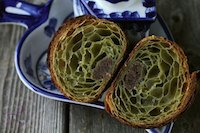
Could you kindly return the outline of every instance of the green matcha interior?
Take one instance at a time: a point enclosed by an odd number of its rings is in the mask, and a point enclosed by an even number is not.
[[[112,94],[111,97],[114,106],[117,111],[116,115],[121,117],[131,122],[133,121],[135,122],[143,120],[144,121],[155,121],[160,119],[160,118],[164,119],[169,114],[173,112],[177,109],[181,102],[183,94],[183,90],[186,80],[184,71],[181,65],[182,63],[181,58],[175,53],[177,53],[173,47],[174,46],[169,46],[164,43],[157,40],[150,40],[144,43],[146,44],[138,48],[133,57],[127,65],[126,69],[120,74],[116,83],[116,88]]]
[[[57,49],[56,48],[57,52],[55,56],[54,68],[55,68],[58,77],[61,83],[66,89],[70,95],[76,97],[77,99],[88,98],[95,98],[98,93],[100,87],[105,84],[109,80],[111,75],[116,68],[116,63],[120,61],[122,57],[123,53],[123,48],[125,47],[124,38],[119,28],[116,28],[116,25],[110,24],[105,23],[107,22],[93,22],[93,23],[81,26],[69,32],[69,36],[67,36],[59,42]]]

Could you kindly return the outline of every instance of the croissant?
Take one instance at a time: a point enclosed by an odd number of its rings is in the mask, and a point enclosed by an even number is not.
[[[60,89],[63,94],[67,97],[73,100],[80,102],[92,102],[97,100],[101,95],[111,78],[122,59],[125,52],[127,43],[123,32],[118,25],[114,23],[107,20],[102,19],[98,19],[94,17],[89,15],[78,17],[67,21],[61,26],[56,34],[53,38],[50,44],[48,54],[48,63],[51,76],[52,80],[56,87]]]
[[[175,43],[165,39],[161,37],[151,36],[143,39],[138,43],[130,54],[128,58],[115,79],[110,86],[106,95],[105,102],[105,107],[107,112],[120,121],[129,125],[136,127],[149,128],[154,127],[158,127],[164,125],[173,120],[185,110],[188,105],[189,105],[194,93],[197,86],[197,73],[195,72],[191,74],[189,72],[189,68],[187,63],[187,59],[182,49]]]

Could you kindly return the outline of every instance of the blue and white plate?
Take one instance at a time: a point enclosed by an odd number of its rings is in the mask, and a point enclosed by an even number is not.
[[[77,6],[76,8],[77,5],[79,9],[82,13],[78,12],[75,12],[75,16],[76,15],[90,14],[99,18],[104,18],[110,20],[120,21],[121,20],[144,21],[155,21],[157,13],[156,12],[156,1],[154,0],[74,0],[74,6],[76,10]]]
[[[103,102],[105,93],[96,103],[82,103],[73,101],[64,97],[56,87],[52,84],[51,79],[48,68],[46,62],[47,54],[47,50],[50,42],[54,34],[61,25],[65,19],[68,19],[74,16],[73,9],[73,1],[69,0],[50,0],[43,5],[35,5],[19,0],[2,0],[0,3],[0,24],[7,23],[15,24],[19,24],[27,28],[27,29],[23,36],[19,42],[16,48],[15,55],[15,64],[17,72],[22,82],[31,90],[38,94],[46,97],[51,99],[88,106],[97,108],[104,109],[104,105]],[[162,18],[158,15],[155,22],[151,24],[148,34],[153,35],[162,36],[171,40],[173,39]],[[169,124],[161,128],[145,129],[150,133],[170,133],[173,123],[169,123]]]

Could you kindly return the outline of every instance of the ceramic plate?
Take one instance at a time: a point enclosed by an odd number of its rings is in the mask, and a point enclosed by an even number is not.
[[[86,103],[81,103],[72,101],[64,97],[56,87],[55,87],[51,81],[51,77],[48,68],[46,60],[47,60],[47,50],[50,40],[42,39],[42,37],[38,37],[41,33],[42,32],[44,36],[49,36],[47,35],[51,33],[45,33],[44,31],[45,27],[41,26],[40,28],[29,35],[28,39],[22,43],[18,45],[16,57],[16,66],[18,70],[18,74],[20,75],[21,79],[25,84],[26,86],[37,93],[52,99],[69,102],[71,103],[84,104],[82,105],[92,106],[97,108],[104,109],[103,100],[104,98],[104,94],[98,101],[98,102],[90,104]],[[159,16],[156,21],[152,24],[149,31],[149,35],[151,35],[162,36],[171,40],[173,39],[170,35],[170,33],[165,25],[163,20]],[[38,45],[38,49],[34,49],[37,51],[31,51],[36,54],[26,53],[28,52],[26,52],[28,48],[30,48],[28,44],[26,48],[26,43],[35,43],[31,47],[37,47]],[[35,42],[35,38],[40,38],[39,42]],[[38,85],[34,84],[35,81],[39,83]],[[35,65],[36,64],[34,68],[33,63],[33,61]],[[21,55],[22,54],[25,56],[21,57]],[[25,70],[25,75],[23,70]],[[23,68],[20,68],[21,65]],[[19,64],[20,62],[21,64],[20,66]]]
[[[105,92],[102,96],[97,102],[93,103],[82,103],[73,101],[68,99],[61,94],[59,90],[55,87],[51,81],[51,76],[50,76],[46,61],[47,55],[47,51],[48,47],[53,35],[63,22],[66,19],[73,17],[73,2],[70,0],[50,0],[45,4],[41,6],[34,5],[26,2],[18,1],[11,1],[3,0],[3,4],[1,1],[0,6],[5,8],[0,8],[0,23],[10,23],[24,25],[27,29],[16,48],[15,55],[15,64],[17,72],[22,82],[31,90],[38,94],[46,97],[51,99],[88,106],[97,108],[104,109],[104,105],[103,103]],[[174,40],[173,39],[162,18],[158,15],[155,22],[151,24],[149,31],[149,35],[162,36],[170,40]],[[148,132],[154,132],[152,133],[161,132],[169,133],[171,129],[172,124],[167,125],[159,131],[158,129],[147,129]]]

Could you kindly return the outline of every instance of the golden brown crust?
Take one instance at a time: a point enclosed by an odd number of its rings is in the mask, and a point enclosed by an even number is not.
[[[105,102],[105,109],[111,116],[116,118],[118,120],[123,123],[134,127],[149,128],[156,127],[160,127],[170,122],[175,120],[181,113],[185,111],[188,106],[189,105],[190,105],[193,98],[195,92],[198,87],[197,80],[197,72],[195,72],[190,75],[189,72],[189,68],[187,63],[187,59],[183,51],[178,45],[173,42],[169,41],[162,37],[161,37],[149,36],[151,37],[146,37],[146,38],[142,40],[138,43],[130,54],[125,64],[120,71],[117,77],[120,76],[120,73],[123,73],[126,69],[127,64],[129,63],[131,59],[134,55],[138,48],[143,46],[144,45],[146,41],[151,40],[158,39],[167,44],[170,46],[173,45],[175,49],[176,49],[178,53],[177,53],[183,61],[182,67],[184,68],[187,80],[187,82],[184,89],[182,90],[185,90],[183,99],[177,110],[175,111],[171,114],[165,119],[161,119],[155,123],[146,123],[142,121],[140,122],[133,122],[131,123],[117,116],[113,112],[115,109],[111,101],[111,95],[115,89],[116,83],[117,78],[113,81],[111,86],[108,91],[106,95]]]
[[[61,92],[63,94],[70,99],[81,102],[92,102],[97,100],[100,96],[95,99],[91,100],[89,99],[85,99],[85,101],[80,101],[80,100],[70,96],[60,84],[60,83],[56,82],[58,81],[56,77],[56,73],[53,67],[54,58],[53,57],[54,50],[56,50],[56,48],[59,43],[58,43],[62,38],[63,37],[67,36],[65,35],[71,33],[75,29],[79,26],[81,22],[84,22],[84,20],[89,19],[97,19],[93,16],[89,15],[86,16],[82,16],[75,18],[69,19],[71,20],[66,20],[63,24],[58,30],[55,34],[49,46],[48,52],[48,56],[47,60],[49,68],[51,75],[52,82],[54,83],[54,84]],[[72,31],[70,31],[71,29]]]
[[[89,15],[85,15],[83,16],[77,17],[70,20],[66,20],[56,33],[53,38],[50,44],[48,51],[48,59],[47,59],[50,72],[52,80],[52,81],[54,84],[66,97],[75,101],[82,102],[94,102],[98,100],[101,96],[102,95],[102,91],[105,89],[106,83],[102,83],[101,87],[97,93],[97,95],[95,98],[91,99],[92,98],[79,99],[75,97],[73,97],[68,93],[64,90],[66,89],[60,85],[61,84],[57,82],[58,80],[56,76],[56,73],[53,67],[54,57],[53,58],[53,53],[55,53],[56,48],[59,43],[58,42],[67,36],[71,35],[75,29],[81,26],[87,25],[90,24],[95,21],[99,22],[104,22],[117,25],[115,23],[102,19],[98,19],[93,16]],[[126,46],[122,48],[123,53],[124,53],[126,49]],[[114,64],[117,66],[118,66],[120,62],[119,60],[118,64]],[[121,59],[122,61],[123,56],[122,54]],[[125,37],[124,33],[122,33],[124,36]],[[108,75],[111,76],[113,75]]]

